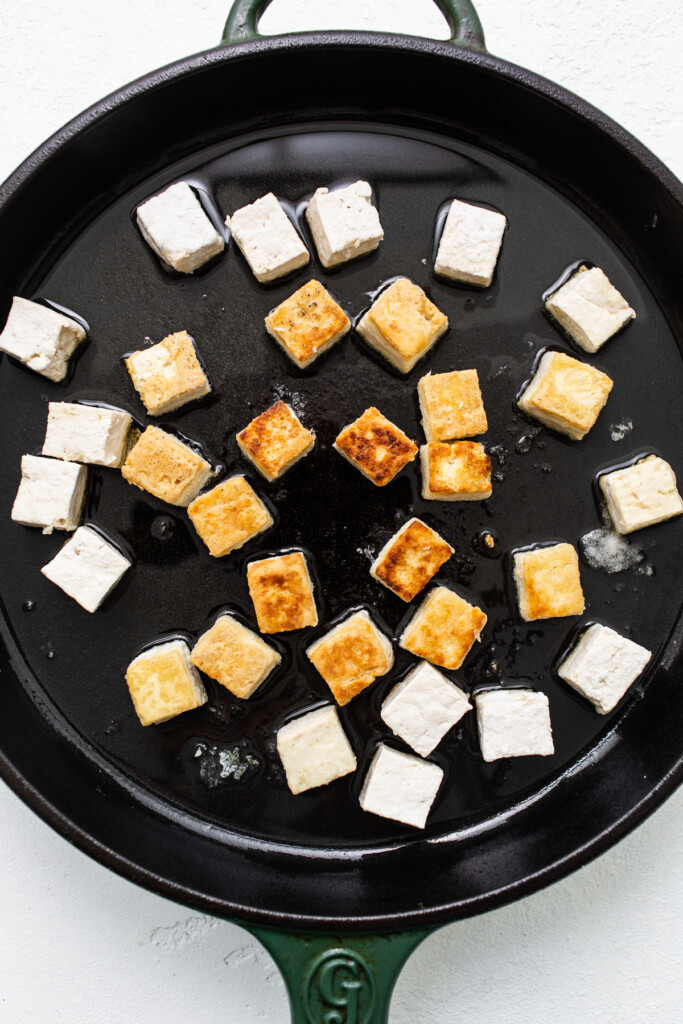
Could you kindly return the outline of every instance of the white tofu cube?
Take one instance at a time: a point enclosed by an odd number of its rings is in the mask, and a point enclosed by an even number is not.
[[[95,530],[87,526],[81,526],[50,562],[41,569],[42,573],[89,612],[95,612],[132,564],[127,557]]]
[[[128,431],[132,422],[131,415],[121,410],[66,402],[51,402],[48,406],[47,429],[42,451],[43,455],[71,462],[80,462],[118,468],[122,461]]]
[[[570,279],[546,300],[545,307],[577,344],[587,352],[594,353],[628,322],[637,315],[601,269],[581,267]]]
[[[608,511],[618,534],[626,534],[661,522],[683,513],[683,501],[677,489],[676,477],[670,465],[658,456],[651,455],[628,467],[600,476],[599,483],[606,500]]]
[[[579,640],[557,670],[559,676],[581,695],[594,704],[598,714],[607,714],[613,709],[643,670],[651,658],[651,652],[602,624],[592,624],[581,636]]]
[[[500,689],[481,692],[474,696],[477,713],[478,732],[483,759],[488,762],[503,758],[534,755],[548,756],[554,753],[548,698],[545,694],[525,689]]]
[[[471,708],[467,695],[427,662],[421,660],[390,693],[382,704],[381,717],[392,730],[419,754],[426,757],[434,750],[444,736]]]
[[[15,295],[5,327],[0,336],[0,350],[20,361],[29,368],[55,382],[61,381],[66,375],[69,359],[79,343],[85,340],[87,334],[81,324],[59,312]]]
[[[354,771],[356,767],[356,758],[340,722],[336,709],[330,705],[307,713],[289,722],[277,732],[277,748],[284,767],[290,791],[295,794],[327,784]]]
[[[330,191],[326,188],[318,188],[306,208],[306,215],[322,265],[327,269],[365,254],[377,248],[384,235],[377,210],[371,203],[371,188],[368,182],[358,181],[348,186]]]
[[[491,284],[507,221],[503,214],[454,199],[452,203],[442,232],[435,263],[435,272],[443,277],[487,288]]]
[[[21,461],[22,478],[11,512],[11,519],[26,526],[42,527],[44,533],[51,533],[54,529],[70,531],[75,530],[80,521],[84,500],[87,477],[87,470],[84,466],[65,463],[38,456],[24,455]]]
[[[139,206],[137,210],[137,222],[144,239],[165,264],[182,273],[191,274],[224,250],[225,242],[206,214],[194,192],[186,182],[177,182]]]
[[[274,194],[270,193],[237,211],[225,221],[259,283],[267,283],[308,264],[310,259],[308,250]]]
[[[423,828],[443,779],[443,770],[435,764],[396,750],[384,744],[379,744],[363,785],[359,800],[362,810],[419,828]]]

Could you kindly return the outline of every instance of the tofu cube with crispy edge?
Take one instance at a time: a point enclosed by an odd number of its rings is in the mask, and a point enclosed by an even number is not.
[[[482,444],[469,441],[458,441],[453,443],[431,442],[420,447],[422,482],[422,497],[426,499],[448,501],[462,501],[485,500],[492,495],[491,474],[491,461]]]
[[[478,640],[487,620],[486,614],[478,607],[470,604],[448,588],[437,585],[425,598],[406,626],[399,641],[399,645],[417,656],[443,668],[454,670],[460,668],[473,643]]]
[[[380,743],[366,775],[360,795],[359,801],[362,809],[373,814],[419,828],[423,828],[442,782],[444,773],[438,765],[399,751]]]
[[[487,288],[491,284],[507,222],[504,215],[494,211],[454,199],[449,210],[441,236],[434,268],[436,274],[450,279]]]
[[[42,568],[41,572],[88,612],[95,612],[131,566],[130,560],[116,547],[104,538],[100,533],[88,526],[80,526],[52,560]]]
[[[240,699],[248,699],[281,661],[280,654],[251,630],[244,626],[231,614],[223,614],[217,618],[213,626],[199,637],[190,655],[192,663],[209,677],[215,680]]]
[[[417,518],[413,517],[405,523],[383,547],[373,563],[370,570],[372,576],[403,600],[409,603],[424,588],[453,553],[453,549],[439,534]]]
[[[418,381],[418,394],[424,432],[428,442],[456,440],[486,432],[488,427],[477,371],[473,369],[435,374],[428,374]]]
[[[533,377],[518,401],[519,409],[545,425],[564,434],[574,440],[581,440],[594,425],[613,387],[613,382],[605,373],[562,352],[552,351],[544,353]]]
[[[320,261],[325,268],[330,268],[363,255],[376,249],[384,236],[378,213],[371,201],[372,192],[370,184],[365,181],[358,181],[350,185],[330,191],[326,188],[318,188],[306,209],[306,218],[312,233]]]
[[[86,339],[86,332],[80,323],[48,307],[15,295],[6,324],[0,336],[0,351],[15,358],[29,368],[55,382],[63,380],[67,372],[69,359],[78,345]]]
[[[340,722],[337,710],[331,706],[325,706],[300,716],[289,722],[277,731],[276,738],[278,752],[285,770],[288,785],[292,793],[296,794],[325,785],[354,771],[356,767],[356,758]]]
[[[315,443],[315,434],[304,427],[290,406],[283,401],[278,401],[250,422],[236,437],[239,448],[267,480],[271,482],[277,479],[312,450]]]
[[[480,692],[474,695],[477,714],[478,733],[483,759],[488,762],[503,758],[534,755],[551,756],[554,752],[548,697],[542,693],[524,689],[499,689]]]
[[[187,711],[194,710],[207,702],[207,695],[198,672],[190,660],[189,645],[181,639],[158,644],[144,651],[129,664],[126,673],[126,680],[137,715],[143,726],[159,724]]]
[[[391,730],[419,754],[425,757],[432,753],[445,735],[471,708],[467,694],[426,661],[420,661],[408,674],[402,682],[392,689],[381,708],[381,717]]]
[[[369,344],[402,373],[408,373],[420,359],[426,355],[448,327],[448,319],[428,297],[420,287],[406,278],[399,278],[381,293],[356,326],[356,330]]]
[[[545,307],[575,342],[587,352],[594,353],[630,320],[635,318],[636,314],[600,268],[581,267],[575,274],[546,300]]]
[[[418,450],[417,446],[403,431],[381,414],[377,408],[371,406],[355,421],[343,428],[334,442],[334,448],[376,486],[382,487],[389,483],[407,464],[415,459]]]
[[[250,562],[247,568],[247,581],[260,632],[268,634],[295,630],[317,625],[318,619],[313,593],[313,586],[304,555],[299,551]]]
[[[48,406],[48,416],[46,433],[42,451],[43,455],[71,462],[78,462],[113,467],[121,466],[127,437],[132,421],[131,415],[121,410],[90,405],[64,402],[50,402]]]
[[[306,654],[330,688],[337,703],[343,706],[391,669],[394,660],[391,642],[375,625],[367,611],[359,611],[344,620],[306,649]]]
[[[230,217],[226,218],[226,223],[257,280],[262,283],[267,283],[285,275],[309,263],[310,255],[301,238],[279,202],[273,193],[268,193],[251,204],[239,209]]]
[[[213,473],[210,464],[189,446],[174,436],[153,425],[145,429],[129,452],[121,468],[122,475],[130,483],[168,503],[184,507],[189,505]]]
[[[148,200],[137,208],[137,223],[145,240],[166,265],[182,273],[191,274],[223,251],[225,244],[223,237],[216,230],[191,187],[185,182],[178,182]]]
[[[677,489],[676,477],[670,465],[658,456],[651,455],[630,466],[599,476],[599,483],[606,500],[608,511],[617,532],[624,535],[661,522],[683,513],[683,501]]]
[[[237,475],[229,478],[192,501],[188,507],[188,513],[195,529],[213,557],[221,557],[240,547],[273,525],[273,519],[268,509],[243,475]]]
[[[83,507],[87,477],[87,467],[32,455],[23,455],[21,462],[22,477],[12,509],[11,516],[12,520],[26,526],[41,527],[44,533],[50,533],[54,530],[74,531],[80,522]]]
[[[211,386],[197,355],[193,340],[185,330],[168,336],[156,345],[131,353],[125,360],[126,367],[148,413],[154,416],[161,416],[210,393]]]
[[[587,628],[557,670],[558,676],[594,705],[599,714],[606,714],[613,710],[629,688],[643,671],[651,658],[651,652],[606,626],[594,623]]]
[[[553,545],[515,553],[513,557],[513,575],[518,597],[520,614],[525,621],[578,615],[583,613],[585,605],[579,570],[578,554],[570,543],[560,543]]]
[[[313,361],[329,349],[349,331],[351,325],[348,317],[320,282],[311,280],[295,292],[265,317],[265,324],[268,332],[280,346],[288,357],[301,369],[308,367]]]

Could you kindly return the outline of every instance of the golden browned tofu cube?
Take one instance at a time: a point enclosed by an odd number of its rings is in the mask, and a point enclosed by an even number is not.
[[[211,386],[198,358],[193,341],[185,330],[168,336],[156,345],[131,353],[124,361],[134,385],[150,415],[160,416],[209,393]]]
[[[513,574],[518,596],[520,613],[525,621],[583,614],[585,604],[580,577],[577,552],[571,544],[561,543],[554,545],[515,553],[513,560]]]
[[[121,468],[121,473],[128,482],[173,505],[186,506],[194,499],[211,475],[212,471],[210,464],[186,444],[174,436],[154,426],[149,426],[143,432],[127,456]]]
[[[605,373],[562,352],[550,351],[543,355],[534,376],[518,401],[519,408],[543,424],[562,433],[575,440],[581,440],[594,425],[613,387],[613,382]]]
[[[418,381],[418,393],[424,431],[428,442],[457,440],[486,432],[488,425],[476,370],[464,370],[435,374],[429,374]]]
[[[186,711],[195,709],[207,702],[207,696],[198,673],[190,661],[190,652],[187,644],[180,639],[155,645],[144,651],[131,662],[126,673],[126,680],[137,715],[143,726],[162,723]]]
[[[431,442],[420,447],[422,479],[422,497],[426,499],[452,501],[469,501],[486,499],[492,495],[491,474],[491,461],[481,443],[468,441],[458,441],[453,443]]]
[[[290,406],[283,401],[278,401],[249,423],[237,436],[238,445],[243,453],[269,481],[275,480],[313,449],[315,441],[315,434],[304,427]]]
[[[306,652],[308,657],[330,688],[338,704],[343,706],[365,689],[377,678],[389,671],[393,664],[393,652],[391,643],[374,624],[367,611],[360,611],[346,619],[309,647]]]
[[[479,608],[470,604],[446,587],[436,586],[426,597],[410,620],[399,641],[401,647],[437,666],[452,670],[459,669],[475,641],[479,640],[481,632],[487,620],[486,614]]]
[[[356,420],[344,428],[337,437],[333,447],[345,458],[377,486],[385,486],[410,462],[414,460],[418,450],[417,445],[411,440],[394,424],[385,417],[374,407],[370,407]]]
[[[221,557],[242,546],[250,540],[273,525],[272,515],[243,475],[239,475],[227,479],[193,501],[188,508],[188,514],[198,534],[214,557]]]
[[[317,625],[318,619],[313,593],[313,586],[304,555],[300,552],[293,552],[252,562],[247,566],[247,579],[250,595],[253,602],[260,632],[268,634],[294,630]]]
[[[438,533],[416,518],[411,518],[384,546],[373,563],[370,570],[371,575],[403,600],[409,602],[423,589],[453,553],[453,549]]]
[[[408,373],[420,359],[425,356],[448,327],[448,319],[428,297],[422,289],[407,278],[400,278],[382,292],[358,323],[356,329],[364,339],[402,373]]]
[[[265,319],[266,329],[293,362],[301,368],[305,368],[344,336],[350,330],[350,320],[319,281],[311,280],[272,311]]]
[[[192,663],[203,672],[230,691],[233,695],[241,699],[248,699],[282,660],[279,653],[230,614],[222,614],[210,629],[200,636],[190,655]]]

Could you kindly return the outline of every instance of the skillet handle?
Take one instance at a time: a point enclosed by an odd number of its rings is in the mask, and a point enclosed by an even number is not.
[[[480,51],[486,50],[482,25],[471,0],[433,0],[444,16],[451,31],[450,42]],[[273,0],[235,0],[229,13],[220,45],[225,46],[240,42],[259,38],[258,25],[260,18]]]

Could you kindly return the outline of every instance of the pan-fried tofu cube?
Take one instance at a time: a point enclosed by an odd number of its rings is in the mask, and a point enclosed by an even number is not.
[[[420,451],[422,479],[422,497],[426,499],[448,501],[463,501],[484,500],[492,495],[491,474],[491,461],[482,444],[469,441],[459,441],[454,443],[434,442],[421,446]]]
[[[309,263],[310,257],[308,250],[274,194],[269,193],[254,202],[238,210],[230,217],[226,218],[226,223],[257,280],[262,283],[267,283],[285,275]]]
[[[574,440],[581,440],[594,425],[613,387],[613,381],[604,373],[561,352],[549,351],[542,356],[535,374],[517,402],[520,409],[543,424],[564,434]]]
[[[592,623],[584,632],[557,670],[558,675],[580,694],[592,703],[599,714],[606,714],[613,710],[629,688],[643,671],[651,658],[651,652],[606,626]]]
[[[670,465],[658,456],[651,455],[630,466],[600,476],[599,482],[607,503],[608,510],[616,531],[622,535],[662,522],[683,512],[683,501],[677,489],[676,477]]]
[[[635,318],[636,313],[612,284],[602,270],[596,267],[589,269],[583,266],[546,300],[545,307],[576,343],[587,352],[594,353],[630,320]]]
[[[168,336],[156,345],[131,353],[125,360],[126,367],[148,413],[154,416],[161,416],[211,392],[211,387],[196,352],[193,340],[185,330]]]
[[[42,451],[43,455],[62,460],[114,467],[120,466],[123,456],[128,433],[133,418],[123,410],[66,402],[50,402],[48,406],[48,417],[46,433]]]
[[[473,643],[478,640],[487,620],[486,614],[478,607],[470,604],[446,587],[436,586],[425,598],[408,623],[399,641],[399,645],[417,656],[443,668],[454,670],[460,668]]]
[[[122,475],[130,483],[171,504],[187,507],[204,485],[212,473],[211,465],[189,446],[174,436],[154,426],[148,426],[128,454],[121,468]]]
[[[180,272],[191,274],[223,251],[225,243],[221,235],[217,232],[192,189],[186,182],[178,182],[148,200],[137,208],[137,223],[145,240],[166,265]]]
[[[300,368],[306,368],[317,358],[329,349],[350,330],[350,320],[326,289],[317,280],[311,280],[273,310],[265,319],[266,329],[287,355]]]
[[[448,327],[448,319],[428,297],[420,287],[406,278],[399,278],[381,293],[355,327],[365,340],[402,373],[408,373],[430,350]]]
[[[450,279],[488,288],[491,284],[506,225],[506,217],[500,213],[455,199],[451,204],[440,241],[434,269],[437,274]]]
[[[413,517],[405,523],[381,550],[369,570],[372,576],[403,600],[409,603],[424,588],[453,553],[453,549],[439,534],[417,518]]]
[[[403,431],[385,417],[374,407],[370,407],[355,421],[343,428],[334,443],[334,448],[367,478],[377,486],[386,486],[410,462],[414,460],[418,450],[417,445],[405,435]]]
[[[427,374],[418,381],[418,394],[424,432],[428,442],[456,440],[486,432],[488,427],[477,371],[473,369],[433,374]]]
[[[584,613],[585,603],[580,577],[577,551],[570,543],[560,543],[554,545],[515,553],[513,559],[513,575],[518,597],[520,614],[525,621],[577,615]]]
[[[15,296],[6,324],[0,336],[0,351],[15,358],[29,368],[55,382],[63,380],[67,372],[69,359],[77,347],[87,337],[84,328],[76,321],[46,306]]]
[[[238,475],[230,478],[195,499],[188,507],[188,514],[197,532],[208,548],[212,556],[221,557],[240,547],[273,525],[273,519],[269,511],[243,475]]]
[[[90,613],[95,612],[131,566],[130,560],[117,548],[91,527],[80,526],[52,560],[41,569],[42,573]]]
[[[367,181],[358,181],[353,184],[330,191],[326,188],[318,188],[307,207],[306,214],[320,260],[325,268],[330,268],[363,255],[377,248],[384,235],[377,210],[371,203],[371,187]]]
[[[401,738],[419,754],[425,757],[432,753],[445,735],[471,708],[467,695],[441,673],[425,661],[420,661],[388,695],[381,706],[381,717],[393,732]]]
[[[419,828],[424,828],[427,818],[442,782],[444,773],[438,765],[396,750],[384,744],[379,744],[363,785],[359,800],[362,809],[373,814]]]
[[[277,748],[284,767],[288,785],[292,793],[296,794],[325,785],[354,771],[356,767],[356,758],[340,722],[336,708],[326,705],[294,719],[279,729],[276,735]]]
[[[87,480],[87,470],[84,466],[66,463],[38,456],[24,455],[21,461],[22,477],[11,512],[12,520],[26,526],[42,527],[44,533],[52,533],[54,529],[70,531],[76,530],[81,518]]]
[[[250,562],[247,568],[247,581],[260,632],[268,634],[295,630],[317,625],[318,619],[313,593],[313,585],[304,555],[299,551]]]
[[[391,669],[394,659],[391,643],[374,624],[366,610],[355,613],[328,632],[323,637],[307,648],[306,654],[330,688],[338,704],[343,706]]]
[[[144,651],[130,663],[126,672],[126,680],[136,713],[143,726],[159,724],[187,711],[193,710],[205,704],[207,696],[197,669],[191,664],[188,644],[182,640],[175,640],[156,645]]]
[[[477,713],[478,732],[483,759],[488,762],[502,758],[534,755],[551,756],[554,752],[548,697],[542,693],[524,689],[500,689],[481,692],[474,696]]]
[[[311,451],[315,443],[315,434],[304,427],[290,406],[283,401],[278,401],[253,420],[236,436],[239,448],[267,480],[272,482],[281,476],[297,462]]]
[[[230,614],[223,614],[217,618],[213,626],[200,636],[191,653],[191,661],[200,670],[223,686],[239,699],[248,699],[282,660],[278,652]]]

